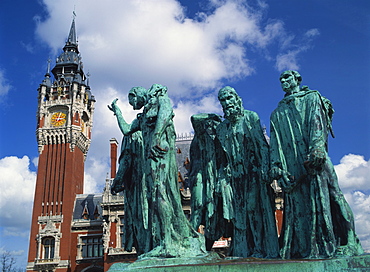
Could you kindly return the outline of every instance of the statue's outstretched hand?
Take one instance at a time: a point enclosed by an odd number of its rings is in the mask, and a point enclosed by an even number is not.
[[[118,100],[118,98],[114,99],[112,103],[110,104],[112,105],[108,105],[109,110],[111,110],[114,114],[115,115],[120,112],[120,110],[117,105],[116,103]]]

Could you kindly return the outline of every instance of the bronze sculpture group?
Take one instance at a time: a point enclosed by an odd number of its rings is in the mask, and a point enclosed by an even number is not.
[[[155,84],[148,90],[137,86],[129,92],[129,102],[135,110],[144,109],[131,124],[126,123],[114,99],[109,108],[113,111],[124,136],[118,170],[112,185],[112,192],[116,193],[123,190],[125,195],[125,249],[130,251],[134,245],[140,257],[190,257],[203,255],[212,248],[213,242],[221,237],[232,237],[230,256],[266,258],[330,258],[336,256],[350,256],[362,254],[363,250],[355,232],[353,214],[340,189],[334,169],[327,152],[327,136],[332,131],[331,121],[334,110],[329,100],[305,86],[300,88],[301,78],[298,72],[289,70],[280,75],[281,88],[287,93],[271,116],[271,133],[269,145],[264,134],[257,113],[243,109],[241,98],[232,87],[224,87],[219,92],[218,97],[224,113],[224,117],[211,113],[194,114],[191,119],[194,130],[194,137],[190,149],[190,166],[189,177],[192,197],[191,201],[192,215],[189,223],[182,210],[177,182],[177,167],[175,159],[175,132],[173,122],[173,113],[166,87]],[[275,204],[271,182],[277,180],[284,193],[284,216],[281,234],[278,238],[274,214]],[[195,231],[200,225],[204,225],[204,236]]]

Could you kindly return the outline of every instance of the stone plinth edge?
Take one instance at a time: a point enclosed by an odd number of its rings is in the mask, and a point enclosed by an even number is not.
[[[215,271],[219,272],[228,271],[271,271],[280,272],[295,271],[305,272],[313,271],[317,272],[336,271],[370,271],[370,254],[364,254],[359,256],[327,259],[310,260],[306,259],[298,260],[265,259],[249,258],[237,258],[225,260],[221,260],[213,255],[209,255],[202,257],[186,258],[152,259],[140,260],[130,264],[118,263],[112,265],[108,272],[131,271],[137,271],[141,270],[150,271],[163,271],[167,272],[174,271],[204,272]]]

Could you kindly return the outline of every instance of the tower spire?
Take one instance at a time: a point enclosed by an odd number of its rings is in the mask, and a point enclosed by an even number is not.
[[[77,40],[75,24],[75,17],[73,17],[73,19],[69,34],[68,38],[67,43],[72,44],[76,44],[77,46]]]
[[[72,82],[77,80],[80,84],[83,78],[85,77],[80,63],[81,59],[78,48],[78,44],[77,40],[75,20],[75,12],[74,14],[70,29],[69,34],[64,47],[63,46],[63,51],[56,61],[56,66],[52,70],[53,75],[57,80],[63,76],[65,80]],[[76,74],[78,74],[78,78],[75,79]]]
[[[47,71],[45,75],[45,77],[42,83],[44,85],[48,87],[52,86],[51,85],[50,74],[50,64],[51,60],[49,56],[47,63]]]
[[[73,51],[79,53],[78,48],[77,36],[76,34],[75,19],[76,15],[74,11],[73,13],[73,17],[72,22],[67,40],[65,45],[63,49],[65,51]]]

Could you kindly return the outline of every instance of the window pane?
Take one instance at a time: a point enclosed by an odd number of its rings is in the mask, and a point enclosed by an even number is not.
[[[99,245],[99,256],[103,256],[103,245]]]
[[[87,247],[88,246],[84,245],[82,247],[82,257],[87,257]]]
[[[44,258],[47,259],[49,258],[49,247],[47,246],[45,246],[44,250],[45,248],[45,251]]]
[[[98,246],[99,245],[95,244],[93,246],[93,253],[94,255],[93,254],[94,257],[98,256]]]
[[[88,249],[88,256],[86,257],[92,257],[92,245],[90,244],[87,245]]]
[[[54,250],[55,246],[54,248],[54,242],[53,244],[50,248],[50,257],[51,259],[54,258]]]

